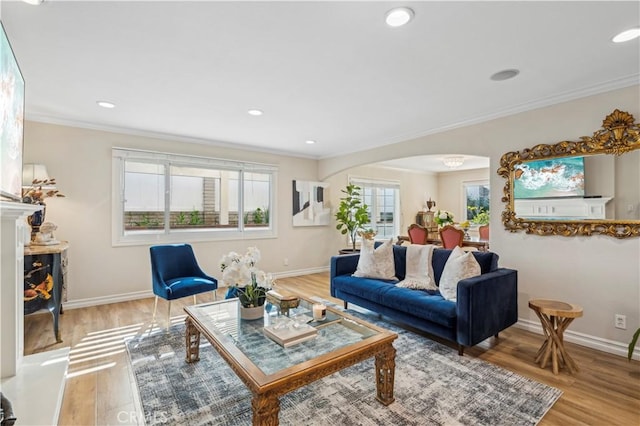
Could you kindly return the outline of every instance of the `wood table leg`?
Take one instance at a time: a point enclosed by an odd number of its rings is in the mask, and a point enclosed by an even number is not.
[[[540,363],[541,368],[545,368],[550,357],[552,368],[554,374],[558,374],[560,366],[564,365],[572,373],[579,371],[578,366],[568,354],[564,347],[563,334],[566,329],[574,318],[560,318],[553,316],[548,316],[535,311],[541,322],[544,334],[546,339],[536,356],[535,361]]]
[[[568,370],[572,373],[580,371],[577,365],[569,355],[564,347],[563,334],[566,329],[573,320],[575,318],[563,318],[560,322],[558,326],[557,337],[558,337],[560,353]]]
[[[555,300],[541,299],[534,299],[529,301],[529,306],[535,313],[540,320],[545,338],[544,342],[536,354],[535,358],[535,362],[540,364],[541,368],[545,368],[549,359],[554,374],[558,374],[560,368],[566,368],[571,374],[579,371],[578,366],[565,350],[563,336],[565,331],[575,318],[581,317],[583,313],[582,307]]]
[[[377,394],[376,399],[384,405],[388,405],[394,402],[394,386],[395,360],[396,350],[391,344],[383,351],[378,353],[375,357]]]
[[[269,393],[264,394],[258,394],[253,396],[252,403],[253,416],[252,421],[253,426],[277,426],[279,423],[279,412],[280,406],[278,397],[276,395]]]
[[[191,320],[191,319],[188,315],[185,321],[186,327],[185,335],[186,351],[186,362],[189,363],[199,361],[200,332]]]
[[[549,318],[545,315],[541,314],[539,311],[535,311],[540,320],[542,325],[542,329],[545,337],[545,341],[542,346],[535,361],[540,363],[541,368],[545,368],[550,356],[553,349],[552,339],[550,335],[550,331],[551,327]]]

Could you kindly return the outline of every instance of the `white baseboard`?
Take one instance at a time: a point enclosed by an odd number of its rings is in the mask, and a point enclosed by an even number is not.
[[[63,303],[63,309],[71,309],[88,307],[134,300],[155,297],[151,288],[147,291],[144,291],[120,294],[93,298],[73,300]],[[312,268],[288,271],[274,274],[275,279],[280,278],[293,277],[325,272],[329,270],[329,267],[320,267],[316,268]]]
[[[147,291],[136,292],[114,295],[68,301],[63,303],[63,309],[71,309],[88,307],[121,302],[153,297],[154,297],[153,291],[150,289]]]
[[[564,340],[572,343],[620,356],[627,357],[628,355],[628,343],[624,343],[601,338],[569,330],[564,331]],[[518,322],[515,325],[516,327],[542,335],[543,333],[542,327],[540,323],[526,319],[519,318]],[[637,350],[633,355],[633,359],[640,360],[640,354]]]
[[[329,266],[325,266],[323,267],[311,268],[295,270],[277,273],[278,274],[274,274],[275,278],[284,278],[293,277],[312,274],[325,272],[329,271]]]

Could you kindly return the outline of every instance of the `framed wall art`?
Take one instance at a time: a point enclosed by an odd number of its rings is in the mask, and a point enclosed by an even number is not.
[[[297,180],[292,181],[293,186],[292,191],[293,195],[292,199],[293,213],[293,226],[326,226],[330,224],[331,215],[330,210],[325,204],[325,189],[329,187],[329,183]]]
[[[23,131],[24,120],[25,86],[23,77],[3,26],[0,21],[0,173],[0,197],[17,201],[21,201],[22,179]]]

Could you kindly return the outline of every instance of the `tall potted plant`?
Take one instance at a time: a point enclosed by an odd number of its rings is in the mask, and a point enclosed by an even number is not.
[[[336,229],[341,231],[341,235],[349,234],[352,244],[352,251],[356,253],[356,239],[358,232],[362,230],[364,225],[370,222],[367,205],[363,203],[360,192],[361,188],[353,184],[348,184],[346,188],[340,191],[346,195],[341,198],[335,217],[337,221]]]

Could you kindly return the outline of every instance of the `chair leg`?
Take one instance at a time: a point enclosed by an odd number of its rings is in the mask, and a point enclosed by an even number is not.
[[[213,292],[214,301],[217,301],[217,293],[215,289]]]
[[[169,300],[167,300],[168,304],[167,313],[167,329],[168,331],[171,325],[170,319],[171,301]]]
[[[152,329],[155,322],[155,318],[157,309],[158,300],[158,296],[155,296],[155,298],[153,314],[151,325],[151,327]]]
[[[197,303],[196,295],[194,293],[193,298],[193,302],[195,306]]]

